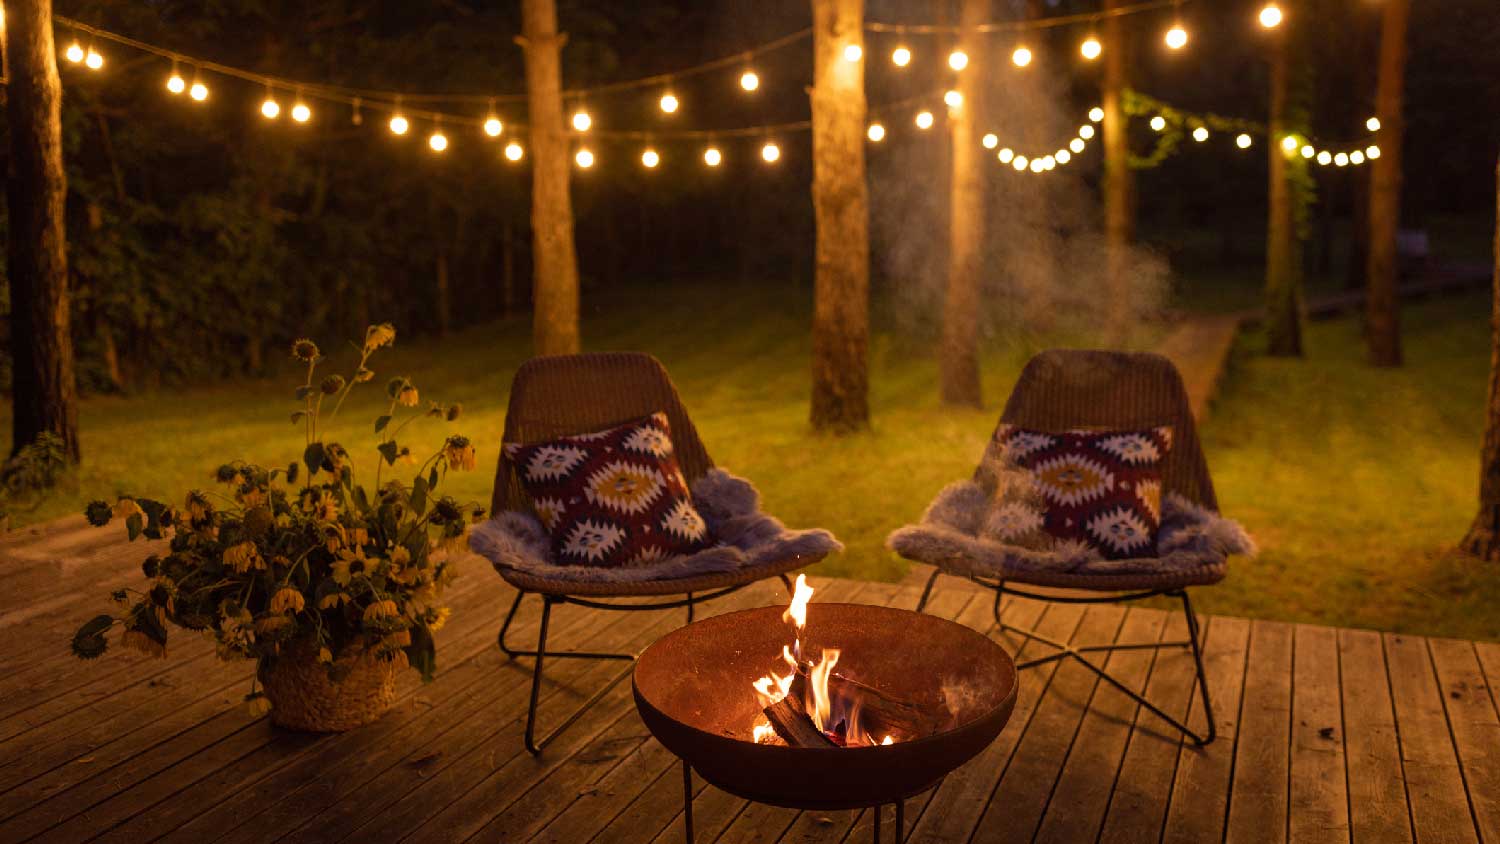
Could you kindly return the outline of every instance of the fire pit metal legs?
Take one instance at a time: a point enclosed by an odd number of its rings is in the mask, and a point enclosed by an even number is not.
[[[688,844],[695,844],[693,813],[694,794],[691,764],[683,759],[681,763],[683,779],[683,817],[684,841]],[[904,810],[904,799],[895,801],[895,838],[896,844],[903,842],[905,833]],[[869,808],[873,814],[873,844],[882,844],[882,811],[884,803]]]

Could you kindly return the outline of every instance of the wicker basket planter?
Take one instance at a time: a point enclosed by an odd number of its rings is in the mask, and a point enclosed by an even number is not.
[[[340,732],[353,729],[376,720],[394,704],[396,697],[396,674],[403,666],[396,661],[378,659],[366,653],[340,659],[338,669],[347,668],[347,674],[338,682],[330,680],[328,666],[318,662],[316,649],[291,645],[260,674],[266,697],[272,703],[271,720],[278,726],[307,732]]]

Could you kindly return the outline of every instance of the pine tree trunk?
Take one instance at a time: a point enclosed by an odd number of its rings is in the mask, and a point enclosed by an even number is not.
[[[560,53],[566,37],[557,31],[555,0],[522,0],[523,33],[519,39],[525,54],[532,161],[532,188],[534,351],[537,355],[571,354],[579,352],[579,287],[569,183],[569,139],[564,129]]]
[[[1478,514],[1460,545],[1464,551],[1490,561],[1500,561],[1500,164],[1496,166],[1496,197],[1497,221],[1494,242],[1495,267],[1492,279],[1491,362],[1487,406],[1487,422],[1482,449]]]
[[[812,0],[815,57],[814,84],[811,92],[814,170],[812,191],[816,226],[811,421],[815,429],[843,433],[869,426],[868,391],[869,282],[868,273],[868,199],[864,151],[866,112],[863,61],[851,62],[842,58],[845,45],[863,43],[863,0]]]
[[[1402,106],[1410,0],[1384,0],[1376,105],[1376,114],[1381,124],[1375,138],[1382,155],[1372,162],[1369,203],[1368,286],[1366,323],[1369,360],[1375,366],[1399,366],[1402,362],[1397,294],[1398,274],[1396,246],[1400,217],[1403,119]]]
[[[1121,15],[1107,17],[1104,27],[1104,63],[1102,108],[1103,112],[1104,169],[1103,188],[1105,211],[1106,267],[1110,314],[1113,321],[1108,330],[1115,341],[1122,341],[1128,329],[1128,315],[1130,311],[1130,246],[1133,236],[1132,178],[1127,117],[1124,111],[1123,96],[1127,87],[1128,47],[1126,23]],[[1106,11],[1125,5],[1124,0],[1106,0],[1104,7]]]
[[[1301,316],[1301,261],[1297,251],[1290,159],[1280,145],[1288,130],[1287,122],[1289,59],[1284,33],[1278,32],[1273,35],[1271,74],[1271,111],[1267,145],[1269,184],[1266,272],[1266,324],[1269,354],[1279,356],[1302,356]]]
[[[957,89],[963,98],[960,107],[950,110],[948,123],[951,137],[951,169],[948,271],[945,293],[940,354],[940,393],[944,404],[977,407],[981,406],[981,386],[978,356],[978,330],[980,310],[980,256],[985,227],[986,180],[981,170],[983,153],[978,132],[978,116],[983,108],[983,77],[977,72],[959,74]],[[989,0],[963,0],[960,18],[962,30],[958,47],[966,52],[973,67],[987,68],[984,53],[985,37],[974,29],[988,19]]]
[[[7,186],[8,216],[8,272],[11,301],[11,350],[13,357],[13,450],[29,444],[45,431],[60,436],[71,459],[78,460],[77,399],[70,321],[70,301],[65,232],[66,179],[61,148],[61,92],[53,34],[51,0],[13,0],[5,6],[6,50],[9,73],[6,97],[10,161]]]

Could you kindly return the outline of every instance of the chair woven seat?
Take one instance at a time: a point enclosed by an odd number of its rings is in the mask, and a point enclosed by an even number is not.
[[[608,582],[558,579],[535,576],[515,569],[498,569],[499,573],[505,581],[519,590],[544,594],[603,597],[655,596],[685,594],[692,592],[705,592],[777,576],[816,563],[819,558],[793,557],[757,566],[746,566],[736,570],[675,579],[660,579],[636,582]]]
[[[1194,586],[1217,585],[1227,574],[1227,563],[1220,562],[1190,569],[1159,573],[1139,573],[1114,575],[1037,572],[1012,572],[1005,575],[1006,581],[1044,587],[1100,591],[1171,590]]]

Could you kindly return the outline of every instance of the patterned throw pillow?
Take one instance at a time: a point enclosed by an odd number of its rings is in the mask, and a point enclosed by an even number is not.
[[[706,524],[691,502],[686,483],[674,454],[667,415],[659,413],[594,433],[571,436],[540,443],[505,445],[505,455],[515,466],[536,513],[551,536],[554,561],[558,564],[608,567],[644,565],[656,560],[702,550],[711,544]]]
[[[1161,466],[1172,443],[1172,429],[1166,426],[1147,430],[1043,432],[1001,424],[994,436],[982,471],[995,490],[995,503],[984,526],[985,534],[1014,545],[1045,550],[1061,543],[1082,543],[1107,559],[1123,559],[1156,555],[1156,536],[1160,524]]]

